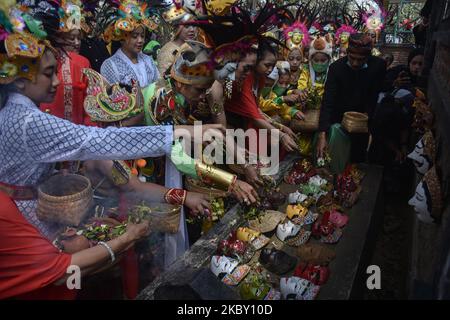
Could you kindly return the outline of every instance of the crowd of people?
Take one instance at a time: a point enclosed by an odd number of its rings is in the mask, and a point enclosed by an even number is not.
[[[53,1],[3,1],[0,9],[0,298],[75,298],[76,291],[67,289],[68,266],[80,266],[82,277],[101,271],[106,263],[124,255],[121,262],[126,298],[135,298],[138,291],[136,242],[149,236],[149,222],[127,223],[126,231],[115,239],[92,246],[77,235],[66,248],[55,246],[55,240],[65,226],[38,218],[38,186],[54,174],[78,173],[90,178],[96,204],[119,207],[118,222],[126,219],[127,195],[140,196],[149,201],[182,206],[178,233],[164,235],[158,244],[163,256],[162,271],[184,254],[195,239],[189,237],[186,220],[212,209],[208,194],[185,190],[184,177],[189,176],[205,185],[220,189],[247,206],[259,202],[258,190],[265,184],[257,165],[249,162],[252,141],[245,146],[236,145],[241,174],[188,157],[179,147],[181,129],[194,137],[194,121],[202,121],[201,130],[222,134],[227,128],[244,129],[260,129],[279,132],[279,140],[257,145],[257,155],[267,155],[274,145],[279,146],[281,161],[288,153],[299,153],[304,157],[352,163],[369,161],[387,166],[404,161],[407,154],[415,93],[423,62],[423,49],[411,51],[407,66],[393,65],[392,55],[379,56],[373,34],[378,27],[359,29],[340,21],[316,21],[298,18],[308,16],[305,6],[279,7],[275,1],[253,11],[235,1],[178,1],[171,5],[129,0],[104,2],[71,0]],[[341,123],[345,113],[350,111],[368,114],[370,138],[368,133],[347,135]],[[179,166],[173,161],[176,156],[188,159]],[[163,37],[160,31],[162,25],[171,31]],[[351,149],[349,154],[340,153],[346,145]]]

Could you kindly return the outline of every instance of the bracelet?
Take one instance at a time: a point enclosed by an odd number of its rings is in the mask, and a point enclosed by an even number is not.
[[[238,188],[240,189],[239,185],[237,183],[237,175],[234,175],[233,178],[233,180],[231,184],[230,185],[229,190],[228,188],[227,192],[231,192],[236,189],[234,188]]]
[[[109,253],[111,258],[111,263],[114,263],[116,259],[115,256],[115,255],[113,251],[109,245],[106,243],[101,241],[97,243],[97,244],[105,247]]]
[[[166,203],[174,205],[184,205],[187,194],[187,191],[182,189],[175,189],[173,188],[168,190],[164,196]]]

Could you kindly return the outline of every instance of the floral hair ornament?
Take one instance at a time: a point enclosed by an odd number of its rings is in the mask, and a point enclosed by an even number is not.
[[[45,49],[45,45],[36,40],[31,34],[27,33],[21,34],[12,34],[7,37],[5,41],[6,54],[0,54],[0,84],[9,84],[19,78],[25,78],[33,81],[37,72],[39,64],[39,60]]]
[[[106,27],[103,37],[106,42],[125,40],[129,34],[141,26],[150,31],[155,31],[158,27],[159,21],[150,7],[145,3],[141,3],[135,0],[126,0],[121,2],[119,8],[114,8],[113,3],[112,5],[114,13],[112,19],[108,19],[109,23]]]
[[[69,32],[73,30],[81,30],[82,16],[81,2],[78,0],[62,0],[61,5],[58,12],[60,16],[60,32]]]
[[[15,0],[2,0],[0,3],[0,41],[1,41],[5,40],[9,33],[13,32],[13,26],[11,22],[10,15],[11,9],[15,6],[16,2]]]
[[[334,35],[336,31],[335,26],[335,25],[331,23],[327,23],[323,28],[323,30],[325,33],[329,33]]]
[[[27,9],[15,7],[12,2],[8,2],[2,5],[0,13],[0,29],[4,43],[5,53],[0,53],[0,84],[9,84],[19,78],[25,78],[33,81],[38,70],[39,60],[47,47],[54,51],[49,42],[45,40],[46,32],[42,30],[42,24],[23,11]]]
[[[323,30],[322,27],[318,22],[313,22],[311,26],[308,31],[309,35],[314,38],[319,37]]]
[[[138,114],[143,111],[140,104],[138,84],[134,82],[130,93],[118,84],[111,85],[101,74],[91,69],[84,69],[82,73],[88,78],[87,96],[84,102],[84,109],[93,121],[104,122],[115,122],[120,121]]]

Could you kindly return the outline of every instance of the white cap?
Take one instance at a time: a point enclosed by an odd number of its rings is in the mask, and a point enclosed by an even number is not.
[[[314,54],[319,53],[323,53],[327,55],[327,56],[331,58],[332,56],[333,46],[332,48],[332,43],[327,40],[327,38],[323,37],[318,37],[311,42],[309,50],[309,59],[311,59]]]

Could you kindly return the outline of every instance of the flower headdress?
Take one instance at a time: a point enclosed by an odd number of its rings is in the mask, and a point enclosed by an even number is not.
[[[60,18],[60,32],[69,32],[73,30],[81,30],[82,18],[83,20],[82,13],[82,5],[81,1],[77,0],[62,0],[61,5],[58,11]]]
[[[48,33],[44,28],[44,24],[31,15],[31,10],[36,8],[32,6],[28,7],[16,5],[14,1],[8,1],[0,7],[0,43],[5,50],[0,49],[0,84],[9,84],[19,78],[23,78],[31,80],[35,78],[38,69],[39,61],[46,48],[55,50],[46,39]],[[46,13],[49,22],[57,18],[56,6],[49,4]]]
[[[159,21],[157,11],[159,5],[150,6],[147,2],[143,3],[136,0],[126,0],[117,4],[116,2],[112,2],[104,6],[101,11],[99,20],[100,28],[104,29],[103,37],[106,42],[125,40],[129,33],[141,26],[150,31],[155,31],[158,27]]]

